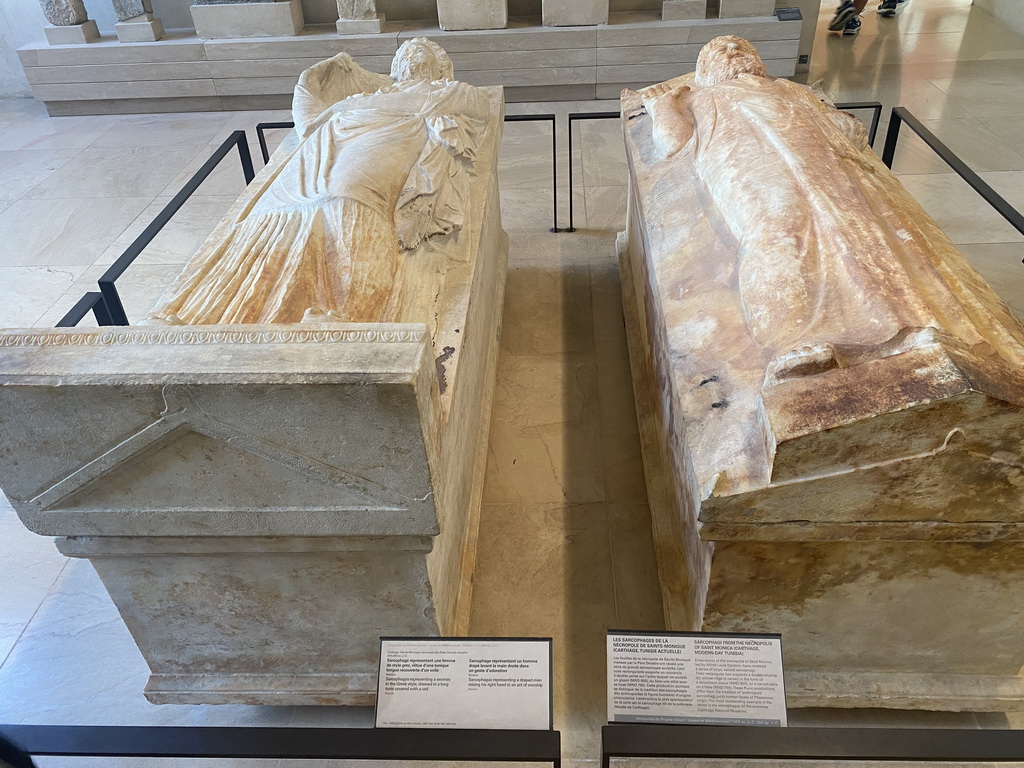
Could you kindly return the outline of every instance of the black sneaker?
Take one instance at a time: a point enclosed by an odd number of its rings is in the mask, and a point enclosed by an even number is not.
[[[878,14],[883,17],[893,17],[896,15],[898,4],[899,6],[898,0],[882,0],[877,10]]]
[[[839,7],[828,27],[829,31],[845,31],[846,26],[850,19],[857,17],[857,12],[853,0],[845,0]]]
[[[846,24],[841,33],[845,36],[856,36],[861,30],[862,23],[860,19],[857,15],[854,15]]]

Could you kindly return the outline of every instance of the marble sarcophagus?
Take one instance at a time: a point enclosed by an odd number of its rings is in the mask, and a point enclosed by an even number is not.
[[[34,532],[55,537],[62,553],[91,560],[152,670],[145,696],[155,703],[368,704],[374,700],[379,636],[466,633],[508,241],[501,227],[496,168],[504,111],[501,88],[474,88],[455,81],[443,50],[416,40],[399,51],[392,78],[363,71],[344,54],[306,72],[296,89],[296,133],[249,186],[142,326],[126,328],[0,331],[0,484],[24,523]]]
[[[619,243],[631,357],[667,624],[670,629],[782,633],[790,706],[879,707],[986,711],[1024,708],[1024,328],[864,142],[863,128],[800,85],[765,77],[752,46],[736,37],[710,42],[694,74],[622,96],[622,119],[630,171],[629,221]]]

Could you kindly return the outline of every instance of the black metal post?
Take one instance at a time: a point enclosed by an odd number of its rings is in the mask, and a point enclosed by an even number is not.
[[[503,122],[532,122],[543,121],[551,123],[552,135],[552,180],[553,202],[553,216],[551,232],[556,233],[569,230],[563,230],[558,227],[558,207],[557,200],[558,196],[557,165],[557,133],[556,116],[552,114],[525,114],[521,115],[506,115]]]
[[[882,112],[882,104],[878,103],[873,108],[873,113],[871,125],[869,131],[869,142],[870,146],[874,147],[881,116]]]
[[[892,112],[883,160],[891,168],[895,153],[896,143],[898,139],[898,126],[894,131],[892,125],[903,122],[921,138],[940,158],[1012,226],[1020,233],[1024,235],[1024,216],[1011,205],[907,110],[902,107],[895,107]]]
[[[109,279],[110,269],[98,280],[98,285],[103,301],[106,306],[109,321],[109,325],[124,326],[130,325],[114,282],[116,277]]]
[[[91,310],[99,326],[111,325],[108,311],[101,293],[97,292],[86,292],[79,300],[58,322],[55,327],[75,327]]]
[[[236,130],[229,136],[163,209],[156,217],[99,279],[98,284],[106,304],[111,325],[128,325],[129,322],[114,283],[128,268],[233,148],[237,145],[247,183],[254,177],[251,156],[244,130]]]
[[[574,225],[574,187],[575,183],[574,170],[573,122],[571,113],[567,122],[568,128],[568,193],[569,225],[565,231],[571,233],[573,233],[577,231]]]
[[[93,314],[98,326],[110,326],[115,324],[112,321],[110,312],[105,299],[102,293],[95,293],[96,299],[92,306]]]
[[[564,231],[569,232],[577,231],[574,225],[574,208],[573,204],[574,192],[574,167],[572,131],[573,123],[580,120],[597,119],[616,119],[620,117],[621,112],[593,112],[589,113],[569,113],[568,118],[569,146],[569,227]]]
[[[558,227],[558,178],[557,169],[558,165],[557,156],[557,123],[554,115],[551,115],[552,143],[552,168],[553,214],[553,225],[550,231],[557,234],[561,231]]]
[[[881,160],[891,170],[894,160],[895,152],[902,122],[902,118],[897,109],[899,108],[894,108],[891,113]]]
[[[235,133],[238,135],[237,146],[243,173],[246,185],[252,182],[255,176],[252,158],[246,135],[244,131],[239,131]]]
[[[295,123],[287,120],[282,122],[274,122],[258,123],[256,126],[256,131],[264,164],[269,162],[270,156],[266,141],[265,130],[270,129],[294,128]]]
[[[875,101],[873,102],[860,102],[838,103],[834,105],[837,110],[850,111],[868,109],[872,109],[872,118],[869,129],[868,136],[869,145],[873,147],[874,145],[883,105],[879,102]]]

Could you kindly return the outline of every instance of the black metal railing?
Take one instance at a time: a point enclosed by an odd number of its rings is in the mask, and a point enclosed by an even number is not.
[[[774,766],[781,760],[814,761],[1011,762],[1024,761],[1024,731],[1016,730],[959,729],[833,728],[801,727],[782,728],[628,724],[617,723],[602,727],[602,766],[609,768],[611,758],[682,758],[696,760],[723,759],[728,761],[747,760],[764,760]]]
[[[295,127],[294,121],[280,121],[278,122],[272,122],[258,123],[255,128],[264,164],[269,163],[270,155],[266,140],[265,131],[273,129],[290,129]]]
[[[232,133],[144,231],[99,279],[99,292],[87,292],[60,321],[56,327],[74,327],[91,311],[99,325],[128,325],[128,320],[114,283],[134,261],[231,150],[237,146],[246,184],[255,177],[245,132],[240,130]],[[1016,229],[1024,235],[1024,216],[994,190],[905,108],[896,106],[892,111],[882,156],[883,162],[891,168],[902,124],[906,124],[944,161]],[[573,123],[585,120],[616,119],[621,115],[618,111],[568,113],[568,164],[569,226],[563,230],[558,227],[558,167],[556,115],[552,114],[507,115],[505,122],[549,121],[552,128],[552,232],[575,232],[574,209],[575,188]],[[872,110],[868,141],[874,147],[883,106],[878,102],[839,102],[835,108],[848,111]],[[265,130],[295,127],[293,122],[282,121],[257,124],[256,129],[264,162],[269,161]]]
[[[228,137],[146,228],[106,271],[98,280],[99,293],[87,293],[79,301],[58,323],[56,327],[70,327],[76,325],[91,309],[99,325],[127,326],[129,322],[115,284],[116,280],[125,272],[233,148],[237,148],[246,185],[253,180],[255,174],[245,130],[236,130]]]
[[[553,233],[571,230],[563,230],[558,227],[558,182],[557,135],[556,114],[524,114],[522,115],[505,115],[504,122],[534,122],[539,121],[550,122],[552,135],[552,207],[552,226],[549,230]]]
[[[868,141],[870,146],[874,147],[883,108],[882,103],[875,101],[867,102],[843,102],[835,104],[836,109],[844,111],[872,110],[872,117],[869,125],[868,134]]]
[[[891,114],[882,156],[883,161],[887,167],[892,168],[902,125],[905,124],[958,175],[982,197],[984,201],[1005,219],[1020,233],[1024,235],[1024,216],[1000,195],[960,158],[920,122],[916,117],[903,107],[894,107]]]
[[[559,731],[272,727],[79,726],[57,725],[0,725],[0,735],[29,755],[38,756],[184,758],[285,759],[421,760],[481,762],[504,761],[549,763],[559,768],[561,745]]]
[[[615,119],[620,117],[620,111],[569,113],[567,122],[568,128],[568,175],[569,225],[565,231],[571,233],[577,231],[574,225],[574,199],[575,193],[573,134],[573,123],[584,120]]]
[[[55,327],[75,327],[91,310],[98,325],[103,326],[114,325],[111,321],[103,295],[98,292],[87,292],[61,319]]]

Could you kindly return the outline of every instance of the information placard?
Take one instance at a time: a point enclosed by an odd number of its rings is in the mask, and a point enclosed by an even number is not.
[[[382,638],[378,680],[376,728],[440,728],[548,730],[552,728],[551,639],[461,638]]]
[[[609,631],[607,639],[608,715],[609,722],[638,722],[721,725],[787,726],[787,719],[780,635],[697,633],[657,633]]]

